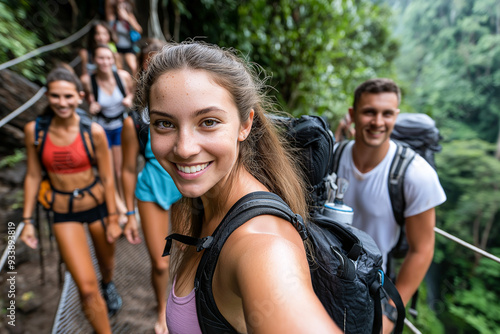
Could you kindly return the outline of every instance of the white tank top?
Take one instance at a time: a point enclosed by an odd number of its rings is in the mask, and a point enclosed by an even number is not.
[[[114,130],[122,126],[123,126],[123,117],[108,121],[101,117],[100,118],[101,114],[108,118],[113,118],[123,114],[125,112],[125,108],[122,103],[124,97],[120,91],[117,84],[110,96],[98,86],[98,102],[101,107],[101,112],[97,116],[97,122],[106,130]]]

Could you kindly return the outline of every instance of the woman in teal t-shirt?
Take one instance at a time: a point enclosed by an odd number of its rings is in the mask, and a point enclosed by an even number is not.
[[[152,153],[149,133],[144,155],[146,162],[142,170],[136,178],[137,164],[140,145],[132,117],[128,117],[124,122],[122,133],[122,146],[123,154],[122,179],[128,218],[124,233],[130,243],[137,244],[141,242],[138,230],[138,224],[135,213],[134,194],[137,199],[137,205],[141,221],[141,225],[152,263],[152,282],[157,302],[157,320],[155,327],[155,333],[167,333],[165,316],[169,267],[168,257],[162,257],[165,238],[168,234],[169,226],[169,207],[182,196],[176,187],[171,177],[160,165]],[[142,129],[149,132],[149,127]]]

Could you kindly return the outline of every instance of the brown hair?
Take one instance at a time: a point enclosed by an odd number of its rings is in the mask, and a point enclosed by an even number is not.
[[[143,64],[150,52],[157,52],[161,50],[164,45],[165,47],[166,43],[156,38],[149,38],[145,40],[140,52],[138,56],[138,62],[142,70]]]
[[[354,94],[353,109],[356,110],[359,101],[363,93],[370,93],[374,94],[385,93],[396,93],[398,100],[398,104],[401,100],[401,93],[399,88],[393,80],[385,78],[374,78],[376,79],[371,79],[364,82],[358,86],[355,90]]]
[[[114,43],[116,42],[116,38],[114,33],[106,22],[102,21],[95,21],[92,26],[87,36],[87,49],[90,54],[97,46],[97,44],[94,37],[97,29],[97,26],[101,26],[105,28],[107,31],[110,37],[110,42]]]
[[[263,73],[262,69],[256,65],[252,66],[236,55],[234,50],[226,50],[214,45],[198,42],[185,42],[178,44],[168,44],[150,60],[148,68],[141,77],[138,92],[138,110],[146,110],[149,102],[151,88],[160,76],[169,71],[181,69],[202,70],[208,72],[216,83],[227,90],[233,98],[239,112],[240,121],[245,122],[253,108],[254,114],[252,128],[246,140],[240,143],[238,159],[229,179],[234,180],[240,167],[244,168],[263,184],[269,191],[277,194],[289,205],[294,212],[306,217],[307,211],[304,182],[297,163],[288,150],[284,147],[283,142],[275,126],[266,116],[266,110],[274,110],[273,105],[266,97],[264,80],[260,80],[257,73]],[[184,198],[180,202],[173,206],[172,228],[174,232],[200,237],[202,208],[201,200]],[[147,111],[144,116],[148,120]]]

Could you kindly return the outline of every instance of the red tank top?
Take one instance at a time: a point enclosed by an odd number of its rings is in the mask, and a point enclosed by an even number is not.
[[[85,171],[91,168],[91,164],[88,157],[87,153],[80,134],[77,135],[75,140],[70,144],[66,146],[56,146],[50,139],[50,134],[48,133],[45,140],[42,157],[42,162],[45,168],[49,172],[59,174],[71,174]]]

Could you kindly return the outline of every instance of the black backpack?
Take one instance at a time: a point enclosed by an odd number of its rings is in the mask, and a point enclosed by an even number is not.
[[[333,171],[333,149],[335,141],[332,133],[327,122],[323,118],[316,116],[306,116],[295,118],[271,116],[271,118],[283,132],[282,134],[291,148],[299,151],[300,156],[301,168],[307,181],[309,198],[308,199],[308,204],[312,211],[322,208],[327,199],[329,183],[329,177]]]
[[[139,147],[140,153],[144,158],[145,156],[145,151],[148,140],[149,130],[149,124],[145,123],[142,118],[140,112],[134,110],[130,114],[134,123],[134,125],[136,132],[137,138],[139,143]]]
[[[237,333],[220,313],[215,303],[211,289],[214,272],[220,252],[225,242],[232,232],[251,218],[260,215],[274,215],[291,222],[300,234],[303,240],[310,239],[314,253],[308,255],[313,288],[327,311],[338,326],[348,333],[379,333],[382,322],[382,311],[381,300],[389,295],[396,305],[398,312],[395,333],[401,333],[403,328],[405,312],[403,303],[395,287],[382,270],[382,257],[373,240],[365,233],[351,226],[338,223],[321,214],[321,210],[316,206],[311,207],[311,220],[306,226],[301,217],[295,214],[281,198],[274,194],[266,192],[255,192],[242,197],[229,211],[212,235],[200,239],[178,234],[168,235],[163,256],[169,255],[173,239],[196,247],[197,251],[205,250],[197,270],[195,280],[195,288],[198,320],[203,333]],[[317,116],[304,116],[297,120],[281,118],[277,120],[288,135],[296,139],[290,143],[295,147],[303,147],[302,154],[304,172],[317,199],[323,198],[326,202],[328,186],[328,177],[332,170],[333,135],[324,121]],[[314,147],[328,147],[324,154],[314,154]],[[327,133],[331,138],[322,137]]]
[[[391,139],[402,143],[408,146],[421,156],[436,170],[436,166],[434,156],[435,152],[440,152],[442,148],[439,142],[442,138],[437,127],[436,127],[435,122],[430,116],[420,113],[404,113],[399,115],[396,122],[393,130],[391,134]]]

